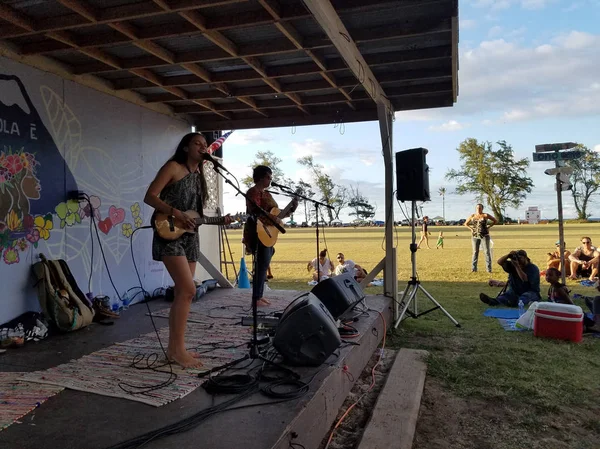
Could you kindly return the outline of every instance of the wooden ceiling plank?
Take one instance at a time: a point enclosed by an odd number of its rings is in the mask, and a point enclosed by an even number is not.
[[[388,111],[393,111],[393,107],[387,98],[381,86],[354,42],[348,32],[329,0],[303,0],[304,3],[312,13],[316,20],[327,34],[358,80],[369,94],[375,103],[383,105]]]
[[[169,51],[163,47],[153,42],[139,39],[138,34],[138,29],[130,23],[124,22],[109,23],[110,27],[123,34],[132,40],[131,43],[137,47],[153,55],[170,64],[175,64],[175,57],[172,52]]]
[[[106,8],[99,13],[98,23],[106,23],[117,20],[124,21],[166,14],[166,13],[199,9],[226,4],[240,3],[248,0],[231,0],[218,2],[214,0],[209,2],[190,1],[185,3],[169,1],[170,10],[159,8],[156,2],[145,2]],[[89,26],[94,24],[76,13],[40,21],[33,30],[22,31],[22,27],[0,30],[0,38],[15,37],[34,34],[41,31],[49,31]],[[208,25],[208,29],[222,30],[261,24],[274,23],[273,19],[266,16],[263,11],[252,11],[236,15],[232,15],[217,18]],[[354,10],[358,8],[389,4],[390,0],[337,0],[333,2],[336,9],[341,12]],[[305,18],[311,16],[302,4],[291,4],[281,6],[281,20],[288,21]],[[442,0],[404,0],[395,7],[403,9],[415,9],[422,10],[428,6],[437,10],[449,2]],[[144,36],[144,38],[158,38],[171,36],[166,28],[162,32],[158,26],[154,29],[155,35]]]
[[[36,24],[34,20],[30,17],[22,13],[7,5],[0,3],[0,18],[29,32],[32,32],[36,31]]]
[[[55,0],[59,3],[88,20],[89,21],[95,23],[97,22],[99,13],[95,8],[79,0]]]
[[[49,37],[70,46],[75,49],[88,56],[112,67],[115,69],[119,70],[123,68],[122,63],[119,59],[99,49],[91,48],[81,49],[78,45],[77,41],[74,35],[67,31],[53,31],[45,34]]]

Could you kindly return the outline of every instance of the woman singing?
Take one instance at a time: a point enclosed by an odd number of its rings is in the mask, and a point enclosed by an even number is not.
[[[183,137],[171,159],[164,164],[147,190],[144,202],[159,212],[168,214],[185,223],[188,229],[195,229],[195,221],[183,211],[194,210],[203,216],[203,205],[208,199],[207,185],[202,169],[203,155],[206,151],[207,143],[203,135],[196,133],[189,133]],[[152,256],[154,260],[162,261],[174,282],[174,298],[169,317],[169,339],[167,351],[168,359],[184,367],[201,367],[202,363],[185,349],[185,330],[191,303],[196,291],[193,279],[199,255],[199,239],[197,233],[187,233],[173,241],[164,240],[155,233],[152,245]],[[227,225],[233,220],[228,216],[223,219]]]

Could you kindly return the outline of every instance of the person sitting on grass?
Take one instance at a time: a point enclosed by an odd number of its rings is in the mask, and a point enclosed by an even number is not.
[[[589,280],[594,280],[598,275],[598,268],[600,260],[600,254],[596,248],[592,245],[592,241],[590,237],[582,237],[581,242],[582,246],[577,247],[573,253],[569,257],[571,268],[571,272],[570,279],[575,280],[580,276],[585,277],[589,276]]]
[[[563,304],[574,304],[570,297],[568,288],[560,282],[561,272],[555,268],[549,268],[546,272],[546,280],[550,285],[548,292],[548,301]],[[600,296],[594,297],[583,297],[588,307],[594,316],[591,319],[584,315],[584,332],[600,332]],[[600,290],[598,282],[595,287]]]
[[[338,253],[337,256],[338,264],[335,268],[335,276],[346,273],[353,273],[354,278],[357,282],[361,282],[367,275],[367,271],[350,259],[346,260],[343,253]]]
[[[560,283],[561,273],[557,268],[551,267],[546,270],[545,280],[550,284],[548,291],[548,301],[563,304],[573,304],[573,303],[569,295],[569,291],[565,284]]]
[[[556,248],[554,252],[547,252],[547,269],[554,268],[560,271],[561,270],[560,261],[561,256],[560,251],[560,240],[555,243]],[[571,252],[566,249],[565,248],[564,252],[565,270],[565,276],[570,276],[571,272],[571,264],[569,258]],[[566,247],[566,243],[563,245]]]
[[[497,297],[493,298],[483,293],[480,294],[480,300],[485,303],[493,306],[500,305],[504,305],[510,307],[517,307],[520,300],[526,305],[530,302],[541,300],[540,289],[540,275],[539,268],[529,259],[525,250],[512,251],[501,257],[497,262],[508,275],[507,287],[505,291]]]
[[[320,251],[319,258],[315,258],[307,264],[307,269],[309,272],[313,269],[312,280],[316,281],[328,279],[333,273],[334,269],[333,265],[330,260],[327,256],[327,249]]]

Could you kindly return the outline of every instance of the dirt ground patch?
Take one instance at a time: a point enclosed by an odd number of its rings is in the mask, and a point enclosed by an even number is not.
[[[598,449],[600,445],[600,429],[598,409],[584,411],[565,408],[558,414],[548,414],[525,407],[511,406],[497,402],[458,397],[444,389],[438,380],[428,377],[423,394],[413,449],[513,449],[517,448],[548,449]]]

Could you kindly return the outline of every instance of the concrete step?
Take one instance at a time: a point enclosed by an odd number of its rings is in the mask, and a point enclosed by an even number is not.
[[[427,368],[425,361],[428,352],[421,350],[401,349],[398,353],[388,375],[386,383],[381,391],[373,410],[371,418],[365,429],[358,449],[411,449],[414,437]]]

